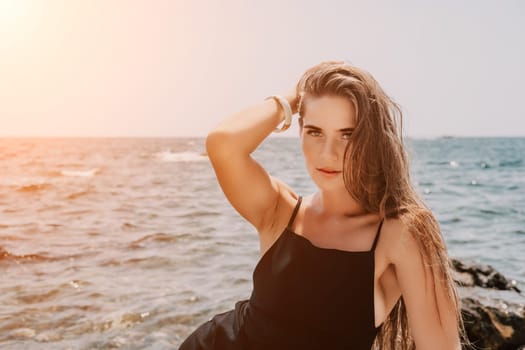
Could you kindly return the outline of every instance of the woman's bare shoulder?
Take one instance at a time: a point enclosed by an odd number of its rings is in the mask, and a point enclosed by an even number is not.
[[[403,218],[399,217],[395,217],[391,218],[385,218],[383,225],[381,236],[382,245],[385,251],[385,255],[389,263],[393,263],[397,259],[397,255],[399,252],[399,247],[405,239],[408,232],[406,223]]]
[[[420,210],[416,210],[410,215],[403,215],[399,217],[386,219],[384,224],[385,228],[385,244],[388,248],[386,252],[389,260],[394,263],[405,257],[408,251],[412,251],[413,254],[420,252],[420,243],[421,239],[417,239],[415,235],[425,235],[426,224],[431,222],[429,220],[432,214],[428,209],[422,208]]]

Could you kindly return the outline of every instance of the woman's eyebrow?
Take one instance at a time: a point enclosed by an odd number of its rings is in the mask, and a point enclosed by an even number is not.
[[[312,125],[311,125],[307,124],[309,125],[304,125],[303,128],[308,129],[319,130],[319,131],[323,130],[319,127]],[[343,132],[354,131],[355,128],[342,128],[344,129],[340,129],[337,131]]]

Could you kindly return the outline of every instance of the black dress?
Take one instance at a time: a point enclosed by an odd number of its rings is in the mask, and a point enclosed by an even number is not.
[[[378,240],[383,221],[379,224],[371,251],[348,251],[317,247],[306,238],[293,232],[291,226],[301,203],[300,196],[286,229],[260,259],[253,272],[253,289],[250,299],[238,301],[234,309],[217,315],[197,328],[182,344],[179,350],[204,350],[219,349],[223,350],[296,349],[307,350],[322,349],[369,350],[380,327],[375,328],[374,305],[374,253]]]

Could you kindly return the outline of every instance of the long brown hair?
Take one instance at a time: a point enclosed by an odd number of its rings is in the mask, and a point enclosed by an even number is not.
[[[451,272],[452,267],[438,222],[432,213],[419,196],[412,185],[409,174],[409,163],[403,140],[402,129],[402,114],[400,106],[387,95],[369,72],[341,61],[326,61],[312,67],[305,72],[297,84],[296,91],[299,96],[298,108],[300,126],[303,126],[303,117],[309,100],[326,95],[341,96],[347,98],[353,103],[356,113],[356,125],[345,150],[343,170],[343,178],[346,189],[363,207],[367,212],[379,213],[380,218],[400,218],[419,245],[424,262],[429,266],[435,282],[435,296],[439,286],[446,292],[446,296],[455,311],[458,330],[463,344],[470,346],[465,330],[461,314],[461,307]],[[378,333],[374,343],[374,349],[397,350],[415,350],[415,344],[410,332],[405,304],[402,296],[389,315]]]

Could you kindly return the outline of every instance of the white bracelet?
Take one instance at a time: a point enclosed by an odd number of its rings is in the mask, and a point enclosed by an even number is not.
[[[277,128],[272,132],[283,132],[289,128],[291,124],[292,120],[292,110],[290,105],[288,101],[280,96],[276,95],[272,95],[265,98],[266,99],[264,100],[273,98],[279,104],[282,111],[284,115],[284,123],[281,128]]]

